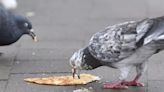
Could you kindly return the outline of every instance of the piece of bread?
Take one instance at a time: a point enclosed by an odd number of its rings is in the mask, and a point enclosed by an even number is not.
[[[42,78],[31,78],[23,79],[27,82],[29,82],[38,84],[53,85],[63,86],[76,85],[84,85],[91,82],[95,81],[100,80],[100,78],[96,76],[89,74],[81,74],[80,77],[80,79],[76,78],[75,79],[71,76],[57,76]]]

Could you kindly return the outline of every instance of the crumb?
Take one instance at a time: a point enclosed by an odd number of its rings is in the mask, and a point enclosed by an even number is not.
[[[52,51],[48,52],[51,54],[54,52]]]
[[[32,55],[36,55],[36,53],[34,52],[32,52]]]
[[[92,92],[92,91],[86,88],[80,88],[82,89],[77,89],[72,92]]]
[[[35,13],[33,12],[27,12],[26,15],[27,17],[31,17],[35,16]]]
[[[47,75],[43,73],[42,75],[44,76]]]
[[[19,64],[21,62],[17,61],[16,60],[16,64]]]
[[[94,88],[90,87],[88,88],[91,90]]]

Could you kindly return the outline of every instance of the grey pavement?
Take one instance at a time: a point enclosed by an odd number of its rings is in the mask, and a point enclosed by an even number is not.
[[[126,90],[120,90],[102,89],[103,82],[110,81],[116,81],[120,71],[110,68],[106,67],[102,67],[91,71],[82,71],[88,73],[100,76],[102,80],[98,82],[91,83],[87,85],[79,86],[57,86],[39,85],[35,84],[27,83],[23,81],[24,78],[33,77],[42,77],[54,75],[63,75],[70,74],[69,59],[74,51],[87,45],[92,34],[99,31],[107,26],[126,21],[133,20],[137,20],[142,19],[148,17],[155,17],[164,15],[164,5],[163,7],[164,0],[18,0],[18,8],[15,12],[25,15],[31,13],[35,14],[30,19],[39,38],[39,43],[33,43],[30,37],[24,36],[16,43],[10,46],[0,47],[0,52],[3,52],[4,54],[0,56],[0,92],[73,92],[73,90],[83,88],[92,88],[94,92],[162,92],[164,89],[164,66],[163,58],[164,52],[159,53],[151,58],[149,64],[148,69],[140,80],[146,84],[145,87],[131,87]],[[133,78],[135,74],[134,69],[133,70],[129,79]]]

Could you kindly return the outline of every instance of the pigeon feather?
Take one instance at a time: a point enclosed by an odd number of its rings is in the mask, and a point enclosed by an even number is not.
[[[153,21],[150,19],[145,19],[141,21],[134,21],[126,22],[119,24],[107,27],[104,31],[98,32],[97,33],[93,35],[91,39],[88,47],[91,54],[97,59],[101,61],[110,62],[117,62],[133,54],[137,48],[138,48],[137,43],[141,43],[140,42],[147,32],[152,26],[153,25]]]

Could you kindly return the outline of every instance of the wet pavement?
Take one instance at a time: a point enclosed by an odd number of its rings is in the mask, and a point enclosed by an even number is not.
[[[31,16],[30,19],[32,21],[35,31],[39,38],[39,43],[34,43],[29,36],[24,36],[16,43],[10,46],[0,47],[0,51],[4,53],[0,58],[0,92],[73,92],[73,90],[84,88],[90,89],[94,92],[162,92],[164,89],[164,67],[163,56],[164,52],[159,53],[151,58],[149,64],[148,69],[144,75],[140,80],[145,83],[145,87],[129,87],[129,89],[124,90],[120,90],[102,89],[103,82],[110,81],[116,81],[119,74],[118,70],[106,67],[101,67],[97,69],[90,71],[82,71],[84,72],[93,74],[101,77],[103,79],[101,81],[92,83],[82,86],[56,86],[40,85],[28,83],[24,83],[23,79],[29,77],[41,77],[55,75],[61,75],[70,74],[69,58],[73,53],[74,51],[87,45],[92,34],[106,27],[106,26],[126,21],[142,19],[148,17],[163,16],[164,12],[164,6],[160,5],[164,2],[163,0],[99,0],[18,0],[18,8],[16,11],[21,14]],[[132,75],[128,78],[131,79],[136,74],[133,68]]]

